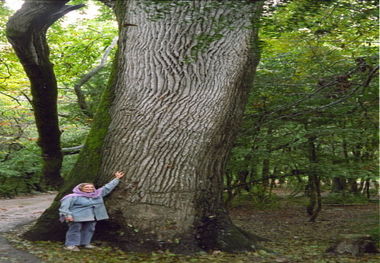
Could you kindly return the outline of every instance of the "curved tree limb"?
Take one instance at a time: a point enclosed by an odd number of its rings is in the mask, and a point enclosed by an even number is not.
[[[0,91],[0,95],[1,94],[10,98],[15,101],[18,105],[21,105],[20,101],[15,97],[8,94],[4,92]]]
[[[82,86],[87,82],[102,69],[106,66],[106,63],[109,55],[111,51],[115,46],[117,42],[118,38],[119,37],[114,37],[114,38],[111,43],[106,49],[99,64],[99,65],[94,68],[89,72],[81,77],[74,86],[74,90],[77,97],[77,100],[80,108],[85,115],[91,118],[93,117],[93,114],[88,107],[87,102],[86,104],[86,99],[81,89]]]
[[[6,29],[7,38],[12,45],[31,83],[32,105],[39,137],[38,142],[42,152],[43,162],[43,166],[42,170],[44,184],[57,188],[63,183],[63,179],[60,175],[60,171],[63,157],[60,144],[60,133],[58,121],[57,102],[57,83],[52,63],[49,58],[49,49],[46,38],[47,29],[55,22],[69,12],[83,7],[85,5],[64,5],[70,0],[27,0],[19,10],[9,19]]]
[[[79,153],[80,151],[84,146],[85,145],[81,145],[77,146],[64,148],[62,148],[62,153],[65,155],[70,155]]]

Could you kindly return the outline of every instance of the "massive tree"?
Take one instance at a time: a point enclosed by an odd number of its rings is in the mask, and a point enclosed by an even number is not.
[[[262,5],[260,1],[152,1],[103,1],[114,7],[119,26],[118,52],[109,84],[103,96],[91,130],[80,156],[64,188],[50,208],[44,213],[33,228],[26,235],[27,239],[42,240],[63,239],[63,227],[57,223],[57,210],[59,198],[79,182],[93,180],[98,186],[110,179],[116,170],[122,170],[126,172],[125,181],[139,182],[133,190],[129,189],[127,183],[122,183],[106,201],[112,220],[100,223],[97,232],[99,238],[115,241],[122,247],[135,250],[171,248],[180,251],[188,251],[220,249],[226,251],[243,251],[256,249],[251,235],[234,226],[223,206],[223,178],[225,166],[247,98],[247,94],[253,82],[254,72],[259,59],[257,45],[257,22]]]

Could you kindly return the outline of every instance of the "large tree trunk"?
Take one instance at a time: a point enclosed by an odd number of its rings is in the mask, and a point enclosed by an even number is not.
[[[118,1],[115,8],[120,27],[117,77],[111,89],[115,97],[107,96],[110,106],[109,126],[102,145],[93,147],[100,151],[101,162],[96,168],[90,157],[84,157],[91,147],[88,141],[72,174],[73,178],[82,171],[95,177],[100,185],[105,183],[117,169],[126,172],[126,180],[139,182],[137,188],[131,192],[122,182],[107,201],[107,206],[112,219],[108,223],[99,224],[97,231],[98,237],[118,242],[120,246],[132,250],[169,248],[179,251],[211,250],[216,249],[227,251],[247,251],[255,248],[251,235],[233,225],[223,206],[223,178],[226,161],[242,114],[258,60],[256,23],[262,3],[243,1],[226,2],[216,1],[185,1],[165,5],[163,17],[153,20],[146,10],[153,10],[154,6],[132,1]],[[35,229],[27,235],[35,239],[55,209],[54,206],[44,215]],[[88,140],[97,132],[93,128]],[[124,26],[132,23],[138,26]],[[87,163],[93,168],[87,170]],[[79,180],[73,179],[72,184]]]
[[[57,83],[52,65],[49,59],[49,50],[46,39],[46,31],[54,22],[69,12],[83,6],[84,5],[68,6],[64,4],[70,0],[57,1],[47,0],[30,0],[25,2],[21,9],[16,12],[8,21],[6,30],[7,36],[23,66],[26,73],[31,82],[32,103],[36,124],[39,136],[38,141],[42,153],[43,165],[42,171],[44,184],[57,188],[63,183],[63,179],[60,175],[60,171],[63,157],[61,151],[57,107]]]

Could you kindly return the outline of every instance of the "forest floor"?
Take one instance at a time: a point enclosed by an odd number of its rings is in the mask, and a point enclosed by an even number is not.
[[[210,263],[214,262],[243,263],[253,262],[264,263],[350,263],[367,262],[371,263],[380,262],[380,254],[365,254],[359,258],[349,255],[332,255],[324,252],[341,234],[367,234],[379,227],[379,207],[377,203],[347,205],[325,205],[315,223],[309,222],[305,210],[305,198],[300,197],[291,199],[287,198],[281,198],[271,205],[258,207],[247,201],[238,202],[230,210],[230,214],[235,224],[270,241],[261,242],[260,245],[275,252],[274,253],[263,250],[248,253],[230,254],[217,251],[190,256],[178,255],[166,251],[148,254],[126,253],[105,244],[98,243],[99,248],[92,250],[81,250],[81,252],[71,252],[63,250],[61,242],[30,242],[22,239],[18,236],[31,225],[14,228],[15,225],[24,224],[33,220],[50,204],[55,195],[32,196],[7,200],[0,199],[0,232],[9,231],[4,235],[7,239],[0,237],[0,263],[22,262],[35,263],[42,262],[51,263],[71,262],[80,263],[174,263],[189,262]],[[13,231],[8,230],[13,227]]]

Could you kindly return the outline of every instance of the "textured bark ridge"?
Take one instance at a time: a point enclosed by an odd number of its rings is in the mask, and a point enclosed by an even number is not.
[[[122,183],[107,204],[113,219],[112,224],[119,226],[111,234],[110,239],[118,238],[119,244],[135,249],[137,243],[146,248],[148,243],[156,247],[185,247],[189,249],[219,249],[227,251],[243,251],[255,249],[251,238],[233,225],[224,210],[222,197],[224,168],[246,100],[258,58],[255,52],[256,29],[252,26],[253,14],[257,14],[258,5],[249,4],[245,1],[238,1],[227,8],[219,1],[193,1],[189,4],[167,6],[163,17],[154,20],[153,7],[140,1],[125,1],[115,6],[121,28],[119,46],[120,50],[117,82],[115,88],[116,95],[111,108],[111,121],[103,149],[101,174],[109,175],[120,168],[126,172],[126,180],[138,182],[137,188],[130,190]],[[110,235],[108,224],[100,234],[103,238]]]
[[[102,185],[111,179],[115,171],[122,170],[127,174],[117,188],[105,201],[111,220],[98,222],[95,238],[111,241],[127,250],[139,251],[166,249],[185,253],[203,250],[246,251],[255,249],[254,236],[234,226],[223,206],[223,176],[225,166],[245,104],[259,57],[257,50],[257,29],[254,25],[259,16],[260,2],[244,1],[182,1],[164,2],[148,1],[115,1],[115,8],[120,28],[118,54],[112,79],[95,117],[93,126],[77,163],[61,195],[77,183],[93,179],[97,185]],[[53,204],[28,234],[29,239],[53,239],[57,232],[48,227],[49,220],[57,220],[56,209]],[[126,182],[138,182],[137,187],[130,189]]]

